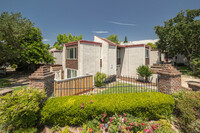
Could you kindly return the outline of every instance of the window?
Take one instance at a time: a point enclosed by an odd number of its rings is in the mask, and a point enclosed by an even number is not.
[[[77,52],[77,48],[67,48],[67,59],[76,59],[77,57],[76,56]]]
[[[149,49],[145,49],[145,58],[149,58]]]
[[[77,77],[77,70],[67,69],[67,78],[72,78]]]

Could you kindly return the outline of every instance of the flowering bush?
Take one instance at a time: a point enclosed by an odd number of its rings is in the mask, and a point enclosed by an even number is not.
[[[150,98],[148,92],[142,92],[144,93],[139,93],[117,94],[95,95],[70,96],[64,97],[59,97],[47,100],[41,112],[42,120],[43,124],[48,125],[58,125],[62,126],[69,125],[79,125],[85,122],[94,118],[100,114],[106,113],[109,117],[117,113],[126,112],[131,114],[137,117],[142,117],[152,119],[156,119],[168,117],[170,116],[174,107],[174,102],[171,96],[169,95],[157,92],[152,92]]]
[[[160,121],[156,122],[151,122],[153,121],[148,122],[147,119],[137,118],[129,114],[123,113],[122,115],[118,115],[116,114],[111,117],[108,117],[105,113],[101,115],[92,120],[87,122],[85,128],[88,129],[89,129],[94,132],[105,132],[114,133],[118,132],[125,133],[139,133],[137,132],[144,133],[159,133],[163,132],[168,133],[172,133],[171,127],[169,128],[164,124],[160,124]],[[162,122],[167,120],[161,120]],[[167,124],[169,124],[168,122]]]

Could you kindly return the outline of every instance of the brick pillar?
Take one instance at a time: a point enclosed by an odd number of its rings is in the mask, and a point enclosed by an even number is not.
[[[48,97],[52,95],[54,90],[54,73],[50,72],[50,68],[46,66],[41,66],[41,67],[37,69],[34,73],[29,76],[30,82],[30,86],[34,87],[35,88],[45,89],[45,93],[46,92]]]
[[[174,92],[179,91],[181,88],[181,73],[170,64],[165,64],[167,65],[164,65],[160,71],[158,71],[159,76],[158,87],[158,91],[163,93],[170,94]]]

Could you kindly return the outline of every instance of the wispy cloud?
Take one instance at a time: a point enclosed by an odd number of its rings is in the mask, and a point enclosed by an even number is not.
[[[113,21],[108,22],[110,23],[119,25],[128,26],[136,26],[136,24],[128,23],[124,23]]]
[[[44,39],[41,41],[46,42],[51,41],[48,39]]]
[[[92,31],[92,33],[101,34],[110,33],[107,31]]]

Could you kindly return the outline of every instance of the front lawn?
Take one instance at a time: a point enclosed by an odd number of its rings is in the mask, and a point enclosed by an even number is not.
[[[130,93],[145,92],[155,92],[158,90],[151,87],[152,86],[140,85],[136,85],[138,86],[131,84],[127,83],[123,83],[117,82],[114,86],[110,87],[107,87],[109,88],[101,92],[98,93],[101,94],[111,94],[126,93]]]
[[[1,78],[3,79],[0,79],[0,88],[8,87],[12,85],[11,84],[9,80],[5,78]]]

